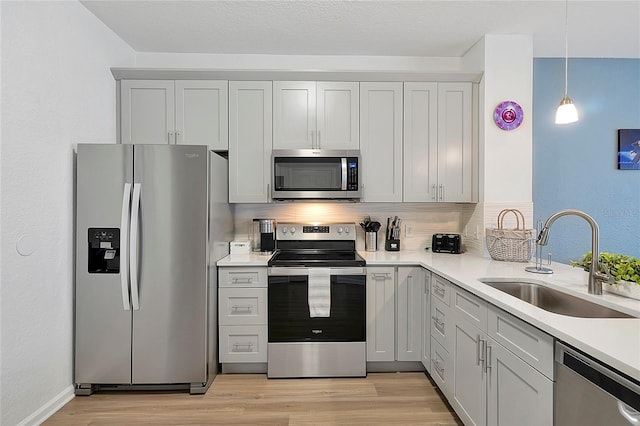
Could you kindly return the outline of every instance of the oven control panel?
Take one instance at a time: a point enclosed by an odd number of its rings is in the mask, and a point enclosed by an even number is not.
[[[286,223],[278,222],[277,240],[356,240],[356,228],[355,223],[341,223],[319,224],[291,223]]]

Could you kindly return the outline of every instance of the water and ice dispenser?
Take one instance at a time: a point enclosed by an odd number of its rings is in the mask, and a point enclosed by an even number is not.
[[[116,274],[120,272],[120,228],[88,228],[88,273],[112,273]]]

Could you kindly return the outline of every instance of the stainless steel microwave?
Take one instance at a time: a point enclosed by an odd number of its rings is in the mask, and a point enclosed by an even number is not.
[[[272,175],[271,196],[274,201],[287,200],[314,200],[357,201],[361,197],[360,174],[360,160],[359,151],[352,150],[297,149],[299,150],[272,150]]]

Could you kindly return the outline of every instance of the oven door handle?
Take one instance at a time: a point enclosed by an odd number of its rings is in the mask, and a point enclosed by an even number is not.
[[[314,268],[300,267],[268,267],[268,276],[309,276],[309,270]],[[330,275],[366,275],[366,268],[362,267],[349,267],[339,268],[334,267],[328,268],[330,271]]]

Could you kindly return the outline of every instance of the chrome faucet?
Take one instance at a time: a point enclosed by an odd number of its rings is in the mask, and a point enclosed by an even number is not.
[[[592,233],[591,244],[592,260],[589,273],[588,286],[588,294],[602,295],[602,282],[612,282],[613,278],[610,274],[608,268],[604,264],[605,273],[599,272],[599,229],[597,224],[593,218],[587,214],[581,211],[568,209],[569,210],[562,210],[550,216],[546,221],[537,238],[537,244],[543,246],[547,245],[548,241],[548,235],[551,225],[560,217],[570,215],[581,217],[589,223]]]

